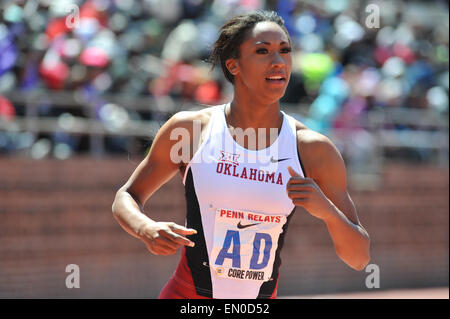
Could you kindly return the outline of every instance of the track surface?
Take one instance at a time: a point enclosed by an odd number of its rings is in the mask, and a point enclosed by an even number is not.
[[[310,295],[288,296],[279,296],[278,299],[449,299],[449,288],[448,287],[444,288],[436,288],[414,289],[407,289],[391,290],[377,291],[377,290],[365,292],[357,292],[337,294]]]

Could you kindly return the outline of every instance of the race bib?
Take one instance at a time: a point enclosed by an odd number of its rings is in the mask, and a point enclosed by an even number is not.
[[[277,248],[279,236],[282,232],[282,228],[286,221],[286,216],[282,215],[269,215],[238,210],[216,209],[214,232],[214,243],[211,256],[210,264],[213,268],[218,276],[240,280],[261,281],[267,281],[271,278],[275,256]]]

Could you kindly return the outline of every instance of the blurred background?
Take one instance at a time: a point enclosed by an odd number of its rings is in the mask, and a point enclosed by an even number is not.
[[[325,225],[298,208],[285,242],[278,293],[282,297],[320,296],[347,292],[374,293],[423,288],[439,288],[448,299],[449,262],[448,229],[449,201],[449,137],[449,16],[448,1],[264,0],[61,0],[4,1],[0,11],[0,298],[155,298],[175,269],[179,256],[164,257],[151,255],[143,244],[122,230],[111,214],[111,205],[116,191],[127,179],[144,156],[159,128],[173,113],[229,102],[232,98],[232,88],[219,69],[212,70],[207,58],[221,25],[232,16],[255,9],[273,9],[283,17],[293,42],[293,71],[286,94],[281,103],[282,109],[311,128],[330,137],[342,153],[348,169],[350,193],[356,205],[360,220],[371,236],[371,263],[379,267],[379,288],[366,288],[366,279],[372,272],[352,270],[337,258]],[[177,175],[151,198],[144,209],[156,220],[184,223],[185,207],[181,178]],[[80,288],[67,289],[65,267],[74,263],[80,267]],[[428,290],[417,290],[419,298],[436,297]],[[412,294],[404,293],[397,296],[408,298]]]

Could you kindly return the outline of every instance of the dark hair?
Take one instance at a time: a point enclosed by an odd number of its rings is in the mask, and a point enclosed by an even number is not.
[[[213,47],[209,60],[212,64],[212,70],[219,64],[221,65],[224,75],[229,82],[234,83],[234,77],[228,70],[225,64],[227,59],[240,57],[240,46],[244,41],[248,31],[252,29],[257,23],[262,22],[269,21],[277,23],[284,31],[290,40],[288,32],[284,25],[284,21],[275,11],[269,11],[259,10],[240,15],[232,18],[221,27],[219,36]]]

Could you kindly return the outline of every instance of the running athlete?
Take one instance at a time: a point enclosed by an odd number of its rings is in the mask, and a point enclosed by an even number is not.
[[[174,274],[162,290],[158,298],[276,298],[279,269],[281,264],[280,253],[292,213],[298,205],[325,223],[333,242],[337,255],[353,269],[362,270],[369,261],[369,235],[359,222],[354,205],[347,191],[345,165],[339,152],[328,138],[311,130],[279,109],[279,101],[286,91],[292,68],[291,41],[282,19],[274,12],[259,11],[234,17],[223,26],[211,54],[213,66],[220,65],[226,78],[234,85],[234,97],[230,103],[206,108],[199,111],[186,111],[177,113],[166,122],[157,133],[149,153],[136,169],[124,186],[119,189],[112,207],[115,218],[127,232],[144,242],[150,252],[156,255],[173,255],[182,246],[181,259]],[[181,176],[185,187],[187,213],[185,226],[153,220],[144,213],[143,206],[154,192],[178,172]],[[190,136],[178,139],[173,136]]]

